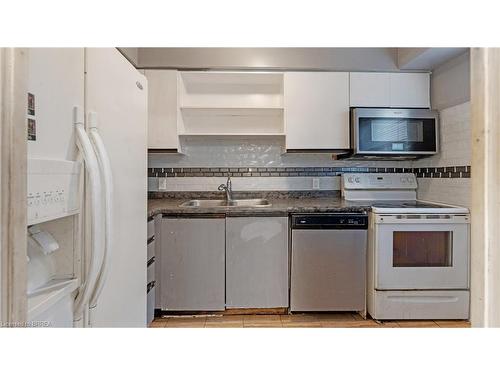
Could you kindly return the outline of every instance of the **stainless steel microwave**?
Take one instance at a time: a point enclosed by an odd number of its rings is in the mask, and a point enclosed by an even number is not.
[[[353,153],[350,157],[357,158],[390,159],[398,158],[403,159],[413,159],[425,156],[429,156],[437,153],[439,145],[439,119],[438,112],[427,109],[368,108],[351,108],[351,148]]]

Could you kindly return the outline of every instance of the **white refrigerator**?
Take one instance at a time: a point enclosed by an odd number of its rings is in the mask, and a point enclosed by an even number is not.
[[[49,320],[55,316],[50,312],[50,294],[63,294],[62,288],[66,288],[65,310],[72,309],[72,327],[146,327],[146,303],[147,133],[147,80],[114,48],[37,48],[29,50],[28,121],[28,215],[29,230],[35,241],[44,244],[48,239],[56,244],[44,256],[50,260],[50,283],[38,287],[28,298],[28,320],[42,317]],[[59,280],[70,280],[75,287],[69,288],[68,283]]]

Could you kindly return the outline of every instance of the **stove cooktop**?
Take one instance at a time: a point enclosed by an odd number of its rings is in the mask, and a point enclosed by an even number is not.
[[[375,202],[371,207],[386,208],[447,208],[448,206],[438,204],[419,201],[393,201],[389,202]]]
[[[430,202],[416,200],[414,201],[375,201],[370,203],[373,212],[378,213],[467,213],[469,212],[467,208],[448,205]]]

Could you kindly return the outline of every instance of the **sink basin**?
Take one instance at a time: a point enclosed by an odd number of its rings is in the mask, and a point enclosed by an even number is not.
[[[237,200],[232,200],[227,202],[227,206],[248,207],[266,207],[271,206],[271,205],[267,199],[235,199]]]
[[[205,200],[192,200],[185,202],[180,205],[182,207],[212,207],[222,207],[226,206],[226,201],[224,200],[215,200],[207,199]]]
[[[268,200],[264,199],[237,199],[228,201],[226,200],[200,199],[192,200],[185,202],[180,205],[182,207],[195,207],[199,208],[226,207],[267,207],[271,206]]]

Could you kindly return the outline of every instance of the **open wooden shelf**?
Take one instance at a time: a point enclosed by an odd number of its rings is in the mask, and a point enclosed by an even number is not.
[[[283,80],[283,73],[267,72],[180,72],[178,78],[178,124],[177,128],[179,137],[196,136],[223,137],[280,136],[284,136]]]
[[[196,107],[190,106],[188,107],[180,107],[183,116],[189,116],[206,117],[210,116],[221,117],[273,117],[282,116],[283,112],[283,107]]]
[[[181,119],[178,134],[269,134],[283,133],[283,108],[199,108],[185,107],[181,109],[179,119]]]
[[[182,108],[283,108],[283,83],[284,77],[283,73],[251,72],[180,72],[178,78],[178,86],[179,106]]]

